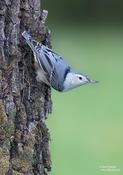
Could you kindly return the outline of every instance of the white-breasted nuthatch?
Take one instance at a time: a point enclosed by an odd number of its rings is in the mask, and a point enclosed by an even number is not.
[[[29,45],[33,52],[35,61],[37,66],[36,71],[38,78],[39,81],[41,81],[59,91],[66,91],[82,85],[85,84],[91,83],[95,83],[98,81],[92,80],[89,77],[83,73],[79,73],[74,71],[71,67],[64,62],[63,58],[53,51],[44,45],[34,40],[33,39],[28,33],[29,32],[25,31],[22,34],[22,35],[25,39],[28,45]]]

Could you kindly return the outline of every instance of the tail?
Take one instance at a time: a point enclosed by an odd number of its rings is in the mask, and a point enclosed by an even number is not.
[[[25,39],[28,45],[29,45],[33,52],[36,52],[36,48],[35,48],[39,43],[37,41],[33,40],[33,39],[27,31],[24,31],[22,34],[22,35]]]
[[[27,31],[24,31],[22,34],[22,35],[25,39],[27,43],[30,47],[33,52],[35,61],[41,66],[41,64],[38,56],[39,56],[37,52],[37,49],[36,48],[39,44],[40,43],[34,40],[33,39],[30,35],[30,33],[29,35]]]
[[[22,36],[27,40],[25,41],[29,41],[31,38],[31,36],[29,35],[27,31],[24,31],[22,34]]]

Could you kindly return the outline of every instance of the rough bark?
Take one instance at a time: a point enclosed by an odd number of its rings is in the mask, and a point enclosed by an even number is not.
[[[48,141],[49,143],[49,135],[47,127],[43,121],[51,111],[52,104],[51,101],[51,92],[50,88],[43,84],[36,81],[36,76],[33,65],[33,55],[31,51],[22,38],[21,34],[24,30],[28,30],[34,38],[42,42],[50,47],[49,36],[48,29],[44,25],[42,19],[42,12],[39,10],[41,9],[40,0],[0,0],[0,175],[46,175],[47,171],[51,171],[51,166]]]

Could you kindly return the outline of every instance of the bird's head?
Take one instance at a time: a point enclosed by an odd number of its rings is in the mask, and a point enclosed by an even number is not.
[[[88,77],[88,76],[83,73],[81,73],[71,72],[73,71],[69,72],[66,76],[64,83],[64,91],[66,91],[70,89],[72,89],[85,84],[93,83],[97,83],[98,81],[93,80]]]

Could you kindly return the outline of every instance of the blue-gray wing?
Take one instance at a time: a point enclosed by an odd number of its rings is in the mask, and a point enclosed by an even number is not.
[[[38,64],[42,70],[42,71],[45,75],[47,82],[55,89],[61,91],[63,90],[63,85],[65,77],[67,73],[70,69],[70,68],[58,54],[52,51],[52,50],[38,42],[32,39],[32,38],[25,30],[22,35],[26,40],[26,41],[31,48],[35,56],[35,60]]]
[[[45,70],[48,74],[48,80],[52,86],[54,88],[61,91],[63,90],[63,85],[66,74],[70,68],[58,54],[54,52],[50,49],[43,45],[42,44],[42,49],[40,51],[41,54],[38,55],[43,55],[40,58],[41,64],[43,64],[43,68],[44,66],[46,70]]]

